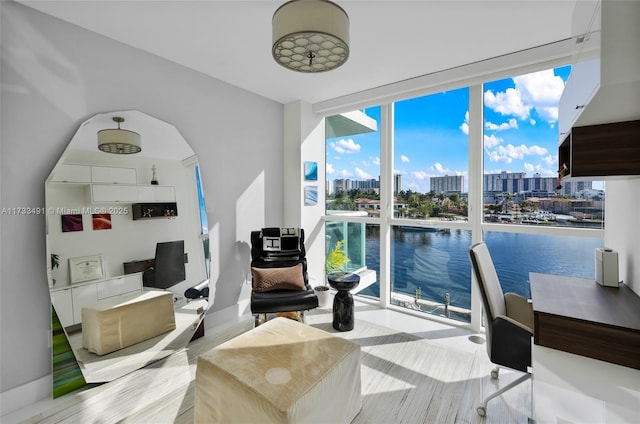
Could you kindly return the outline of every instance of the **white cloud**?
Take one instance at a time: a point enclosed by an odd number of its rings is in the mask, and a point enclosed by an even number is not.
[[[497,162],[511,163],[515,159],[522,160],[525,156],[534,155],[542,156],[548,153],[548,149],[536,145],[529,147],[524,145],[516,146],[509,144],[505,146],[500,145],[495,149],[488,152],[490,161]]]
[[[442,167],[444,166],[440,163],[436,162],[433,166],[429,167],[437,173],[441,175],[459,175],[460,173],[456,171],[453,171],[450,169]]]
[[[401,155],[401,157],[400,158],[403,163],[408,163],[410,162],[409,158],[405,155]]]
[[[378,157],[373,157],[375,158],[371,158],[372,162],[374,165],[378,165],[379,167],[380,163],[380,158]]]
[[[512,118],[507,122],[503,122],[502,124],[495,124],[490,122],[486,122],[485,124],[485,128],[495,131],[501,131],[513,128],[517,129],[518,128],[518,124],[516,119]]]
[[[533,172],[535,168],[534,165],[529,163],[525,162],[523,166],[525,170],[525,171],[529,172]]]
[[[542,161],[549,167],[555,164],[556,160],[552,155],[548,155],[548,156],[542,158]]]
[[[424,180],[428,178],[428,174],[426,172],[422,171],[415,171],[410,174],[416,179],[419,180]]]
[[[342,170],[338,172],[338,176],[345,178],[350,177],[354,176],[353,175],[352,173],[345,169]]]
[[[558,118],[558,110],[557,105],[564,88],[564,83],[561,77],[554,75],[553,69],[541,71],[512,78],[516,88],[509,88],[502,92],[495,93],[490,90],[484,93],[484,102],[486,106],[503,115],[514,115],[523,120],[530,117],[531,110],[535,109],[542,119],[550,123],[556,122]]]
[[[369,179],[374,178],[369,174],[367,173],[363,170],[357,167],[356,166],[355,173],[356,171],[356,176],[361,179]]]
[[[523,104],[520,92],[516,89],[512,88],[508,88],[505,92],[494,93],[490,90],[484,93],[484,103],[486,106],[503,115],[515,115],[521,119],[525,119],[529,116],[531,107]]]
[[[486,135],[485,133],[484,138],[484,145],[485,149],[489,149],[494,147],[500,144],[503,140],[502,138],[497,137],[494,135]]]
[[[557,175],[557,171],[555,170],[539,167],[541,168],[537,171],[542,175],[540,176],[549,177],[556,177]]]
[[[487,153],[490,161],[493,162],[498,162],[511,163],[513,159],[513,158],[503,155],[497,151],[492,151]]]
[[[531,118],[530,118],[529,122],[531,126],[535,126],[537,122],[535,119]]]
[[[536,105],[544,105],[557,104],[564,89],[564,83],[561,77],[554,75],[553,68],[541,71],[518,76],[513,78],[516,88],[522,93],[522,97],[525,102]]]
[[[350,154],[357,153],[361,150],[361,146],[353,141],[353,139],[342,139],[334,143],[333,141],[330,145],[337,152],[341,154]]]
[[[469,123],[468,125],[469,119],[469,114],[468,110],[465,114],[464,122],[459,127],[462,132],[466,135],[470,134],[469,133]]]
[[[523,150],[523,154],[528,155],[537,155],[541,156],[550,152],[547,149],[547,148],[536,145],[529,147],[522,145],[519,147]]]
[[[332,164],[330,163],[326,163],[326,168],[325,173],[328,174],[333,174],[335,171]]]

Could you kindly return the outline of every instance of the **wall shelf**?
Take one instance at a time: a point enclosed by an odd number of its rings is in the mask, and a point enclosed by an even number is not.
[[[567,169],[564,177],[577,177],[585,179],[592,178],[640,176],[640,144],[638,140],[640,136],[640,119],[635,121],[619,122],[607,124],[573,127],[570,132],[561,143],[559,147],[558,156],[560,165],[566,165]]]
[[[132,204],[133,220],[153,219],[164,218],[172,218],[178,216],[177,203],[175,202],[164,202],[160,203],[136,203]]]

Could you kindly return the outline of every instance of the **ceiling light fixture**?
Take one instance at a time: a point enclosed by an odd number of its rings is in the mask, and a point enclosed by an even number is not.
[[[141,150],[141,137],[138,133],[120,128],[120,124],[126,120],[124,118],[115,116],[111,119],[118,124],[118,129],[106,129],[98,131],[98,149],[104,152],[116,154],[130,154],[139,153]]]
[[[287,68],[301,72],[309,73],[329,71],[342,65],[347,59],[349,55],[349,18],[346,12],[339,6],[329,0],[292,0],[282,5],[275,11],[272,21],[273,56],[277,63]]]

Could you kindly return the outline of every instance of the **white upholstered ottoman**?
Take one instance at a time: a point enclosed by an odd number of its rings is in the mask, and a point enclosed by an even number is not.
[[[173,296],[172,292],[162,291],[143,291],[139,292],[112,297],[91,306],[82,308],[82,339],[83,347],[89,351],[101,355],[107,354],[176,329]]]
[[[215,348],[198,358],[196,374],[194,415],[196,423],[350,423],[361,409],[360,345],[319,329],[285,318],[276,318]]]

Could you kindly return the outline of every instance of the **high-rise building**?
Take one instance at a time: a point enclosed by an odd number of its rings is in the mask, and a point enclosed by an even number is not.
[[[447,194],[455,192],[460,193],[464,191],[464,176],[450,176],[446,175],[441,177],[430,177],[430,189],[436,193],[436,194],[443,193]]]
[[[538,173],[534,174],[533,177],[527,177],[525,172],[511,173],[504,171],[498,174],[484,174],[484,193],[509,193],[515,195],[522,194],[526,197],[547,197],[552,195],[556,192],[560,193],[558,194],[576,197],[577,193],[583,190],[592,188],[592,183],[589,181],[582,181],[572,182],[566,181],[562,183],[562,187],[558,192],[556,177],[543,177]]]
[[[335,179],[334,182],[333,193],[336,194],[340,192],[346,192],[352,189],[352,181],[349,179]]]
[[[402,191],[402,175],[400,174],[394,174],[394,193],[396,194]]]

